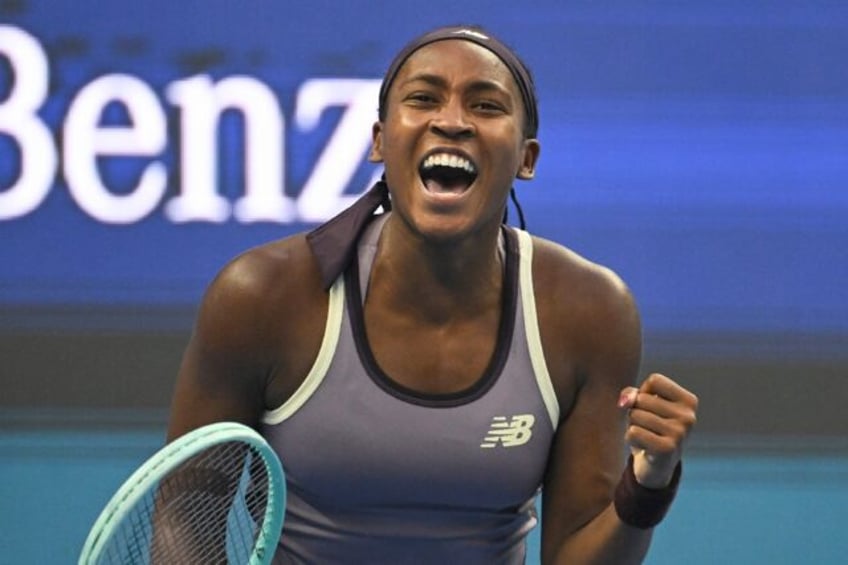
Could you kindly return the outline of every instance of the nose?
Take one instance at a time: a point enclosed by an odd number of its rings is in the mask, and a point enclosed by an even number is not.
[[[474,135],[475,129],[473,123],[469,121],[461,102],[452,100],[442,105],[437,113],[433,118],[430,126],[432,131],[441,136],[453,139],[470,137]]]

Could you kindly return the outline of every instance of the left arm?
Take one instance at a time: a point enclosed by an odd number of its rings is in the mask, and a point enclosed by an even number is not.
[[[627,441],[634,453],[634,469],[638,485],[656,489],[668,484],[681,456],[683,445],[694,422],[697,398],[665,376],[651,375],[638,389],[634,388],[641,360],[641,328],[637,309],[628,288],[611,272],[554,249],[554,269],[543,269],[537,289],[539,297],[566,292],[568,297],[546,298],[540,313],[545,354],[564,414],[552,447],[543,490],[542,563],[640,563],[647,553],[653,529],[630,526],[621,519],[612,500],[624,467]],[[540,254],[543,261],[549,248]]]

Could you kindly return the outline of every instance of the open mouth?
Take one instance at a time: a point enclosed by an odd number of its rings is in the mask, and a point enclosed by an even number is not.
[[[419,168],[419,173],[424,185],[429,192],[437,194],[463,194],[477,177],[477,168],[468,158],[447,152],[439,152],[432,154],[425,158]]]

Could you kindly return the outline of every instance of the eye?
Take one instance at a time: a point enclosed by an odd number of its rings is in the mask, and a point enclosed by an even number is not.
[[[507,111],[503,104],[496,101],[490,100],[479,100],[472,105],[475,109],[484,113],[493,114],[502,114],[507,112]]]
[[[414,92],[406,96],[405,101],[414,105],[429,105],[434,104],[438,101],[435,95],[431,93],[419,91]]]

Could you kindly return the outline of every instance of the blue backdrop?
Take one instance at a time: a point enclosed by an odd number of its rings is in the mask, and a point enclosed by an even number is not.
[[[0,118],[0,304],[193,305],[222,263],[247,247],[310,227],[330,213],[340,194],[360,193],[377,171],[363,159],[376,106],[369,95],[394,52],[415,33],[444,22],[480,22],[512,43],[535,71],[540,96],[542,153],[537,179],[517,186],[531,228],[617,270],[634,289],[649,331],[845,333],[848,328],[847,280],[848,138],[847,4],[836,2],[591,3],[433,2],[424,7],[376,2],[238,2],[215,0],[178,2],[8,2],[0,36],[0,92],[7,94]],[[238,214],[236,202],[251,189],[266,215]],[[201,193],[220,199],[217,218],[198,212]],[[153,175],[145,204],[130,204],[145,174]],[[178,220],[172,199],[192,200],[195,213]],[[250,118],[232,98],[240,96],[262,111]],[[248,154],[260,161],[255,172],[246,164]],[[320,161],[325,149],[333,153],[334,162]],[[204,156],[185,166],[180,156]],[[246,131],[265,132],[249,142]]]

